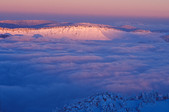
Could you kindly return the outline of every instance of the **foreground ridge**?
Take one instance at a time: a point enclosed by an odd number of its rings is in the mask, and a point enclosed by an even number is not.
[[[130,97],[125,97],[117,94],[109,93],[108,92],[106,93],[98,94],[85,99],[81,101],[77,102],[76,103],[64,106],[64,109],[61,111],[68,112],[143,112],[141,111],[145,104],[156,104],[154,103],[159,102],[168,101],[169,99],[169,94],[163,95],[161,95],[156,92],[144,93],[139,94],[141,95]]]

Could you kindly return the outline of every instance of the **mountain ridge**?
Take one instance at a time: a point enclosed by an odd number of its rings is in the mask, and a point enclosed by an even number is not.
[[[146,105],[150,105],[148,109],[152,109],[154,104],[155,105],[160,106],[158,103],[164,103],[164,104],[166,107],[167,108],[162,111],[164,112],[168,112],[167,106],[169,105],[169,94],[163,95],[160,94],[156,92],[152,92],[142,93],[138,95],[134,96],[120,96],[122,95],[107,92],[105,93],[97,94],[70,104],[69,105],[65,105],[62,111],[67,112],[115,112],[146,112],[147,108]],[[163,109],[164,108],[158,107],[155,108],[161,109],[159,108]]]
[[[115,27],[108,25],[101,24],[87,23],[72,23],[64,22],[60,23],[51,21],[39,20],[9,20],[5,21],[0,21],[0,23],[8,24],[11,23],[12,23],[13,27],[10,25],[12,24],[8,25],[13,28],[6,27],[4,27],[0,24],[0,34],[10,34],[16,37],[23,35],[23,36],[30,37],[35,37],[40,38],[40,37],[59,38],[67,38],[77,40],[110,40],[115,38],[124,37],[127,35],[130,35],[138,33],[138,32],[143,34],[150,33],[152,33],[150,31],[142,30],[139,29],[128,25],[120,27]],[[14,26],[17,25],[17,27]]]
[[[98,24],[88,23],[78,23],[62,22],[51,21],[45,20],[3,20],[5,21],[0,21],[0,27],[3,28],[36,28],[51,27],[55,27],[70,26],[77,26],[92,27],[112,27],[109,25]],[[37,27],[38,26],[40,27]]]

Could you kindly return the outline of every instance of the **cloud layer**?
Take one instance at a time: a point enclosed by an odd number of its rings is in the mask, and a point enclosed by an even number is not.
[[[164,93],[169,92],[169,80],[168,76],[169,72],[169,50],[169,44],[161,40],[159,42],[154,33],[153,35],[141,35],[136,37],[132,36],[128,36],[124,42],[122,38],[111,41],[77,41],[60,39],[52,40],[44,40],[40,38],[29,41],[26,40],[18,41],[10,39],[1,39],[0,44],[0,107],[3,111],[12,112],[14,110],[18,112],[29,112],[33,111],[40,112],[50,112],[57,107],[61,107],[65,104],[70,102],[76,99],[85,97],[94,93],[103,91],[118,92],[124,94],[131,94],[143,91],[148,91],[155,90]]]

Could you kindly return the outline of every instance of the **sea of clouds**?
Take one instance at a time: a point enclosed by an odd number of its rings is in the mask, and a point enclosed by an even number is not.
[[[4,112],[51,112],[57,108],[61,108],[64,104],[70,103],[77,99],[82,98],[101,92],[106,92],[104,91],[119,93],[127,95],[136,94],[145,91],[157,91],[161,93],[169,93],[169,76],[168,78],[169,70],[169,44],[160,38],[161,37],[153,35],[154,36],[148,36],[142,35],[138,37],[126,38],[127,39],[121,38],[116,40],[104,41],[91,41],[87,40],[85,41],[65,39],[52,39],[47,40],[38,38],[32,39],[31,41],[27,40],[5,39],[0,39],[0,109]]]

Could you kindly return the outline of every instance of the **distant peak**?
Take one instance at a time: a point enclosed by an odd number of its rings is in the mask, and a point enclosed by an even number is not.
[[[0,21],[0,23],[13,24],[18,25],[25,26],[28,25],[26,26],[36,25],[48,23],[54,23],[56,22],[45,20],[3,20],[5,21]]]
[[[75,26],[79,26],[90,27],[109,27],[110,28],[112,26],[108,25],[100,24],[88,23],[75,23],[71,25]]]
[[[124,25],[119,28],[130,29],[136,29],[136,27],[129,25]]]
[[[47,20],[3,20],[5,21],[0,21],[0,27],[5,28],[37,28],[52,27],[63,26],[67,26],[71,24],[72,23],[64,22],[49,21]]]

